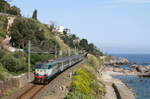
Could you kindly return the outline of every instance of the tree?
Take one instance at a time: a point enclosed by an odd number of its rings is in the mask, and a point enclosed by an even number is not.
[[[14,15],[21,16],[20,11],[21,13],[20,9],[15,6],[12,6],[8,11],[7,9],[7,13]]]
[[[6,13],[9,8],[10,10],[10,4],[8,3],[4,0],[0,0],[0,12],[2,12]]]
[[[0,61],[4,67],[5,68],[9,71],[11,72],[15,72],[26,71],[27,70],[27,66],[26,59],[24,58],[16,58],[11,54],[8,54],[4,55],[2,59]]]
[[[7,13],[14,15],[16,15],[21,16],[20,11],[20,9],[15,6],[13,6],[11,7],[9,3],[4,0],[0,0],[0,12]]]
[[[91,43],[87,46],[89,46],[89,51],[93,51],[96,47],[95,48],[94,44]]]
[[[74,33],[72,36],[72,40],[78,39]]]
[[[82,50],[83,49],[87,51],[88,49],[88,41],[86,39],[82,39],[79,44]]]
[[[63,32],[64,34],[65,35],[69,33],[70,33],[71,30],[67,28],[65,28]]]
[[[46,39],[48,40],[44,40],[41,46],[43,47],[41,48],[45,48],[42,50],[49,51],[54,51],[55,49],[55,47],[56,45],[58,50],[59,48],[59,46],[55,40],[51,39]]]
[[[88,52],[92,54],[97,56],[98,55],[102,56],[103,54],[100,50],[96,48],[96,46],[92,43],[91,43],[87,46],[89,46]]]
[[[23,48],[25,48],[27,46],[28,42],[28,40],[29,40],[33,41],[31,42],[37,44],[43,40],[45,39],[44,34],[44,30],[40,29],[39,28],[35,20],[23,18],[18,18],[14,20],[14,24],[13,22],[11,29],[10,27],[10,36],[12,37],[11,42],[12,43],[14,47]]]
[[[33,19],[37,20],[37,10],[35,9],[32,16]]]

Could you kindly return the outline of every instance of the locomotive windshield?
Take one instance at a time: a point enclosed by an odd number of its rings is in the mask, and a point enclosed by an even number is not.
[[[47,69],[49,67],[47,65],[43,64],[36,64],[36,69]]]

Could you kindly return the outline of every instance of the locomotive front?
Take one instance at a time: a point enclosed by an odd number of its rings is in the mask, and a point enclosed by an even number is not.
[[[48,65],[43,63],[37,63],[35,66],[34,78],[34,82],[36,83],[45,84],[43,83],[48,83],[48,73],[49,75],[48,70]]]

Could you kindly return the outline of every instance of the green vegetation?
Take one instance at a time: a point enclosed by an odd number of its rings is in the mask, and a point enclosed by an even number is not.
[[[4,38],[6,35],[7,31],[7,27],[8,21],[6,16],[0,16],[0,39]],[[1,39],[0,41],[1,43]]]
[[[2,64],[3,68],[4,68],[9,72],[13,74],[19,74],[23,72],[26,72],[27,70],[27,64],[26,55],[25,54],[21,52],[10,53],[6,52],[8,53],[4,52],[6,53],[1,52],[1,54],[5,54],[0,58],[0,63]]]
[[[41,54],[31,54],[31,64],[33,65],[37,64],[35,63],[43,60],[45,60],[50,59],[54,57],[53,55],[49,55],[45,54],[47,55]]]
[[[32,43],[32,47],[35,49],[38,49],[43,51],[44,50],[48,51],[52,51],[54,50],[54,46],[57,45],[59,49],[59,46],[55,39],[54,38],[51,34],[51,33],[46,25],[41,24],[40,22],[33,19],[21,18],[16,18],[13,23],[11,28],[10,29],[10,36],[12,37],[11,42],[12,43],[14,47],[26,49],[24,48],[27,48],[28,42],[30,39]]]
[[[95,75],[91,75],[91,73],[85,68],[81,68],[77,70],[73,76],[72,81],[71,92],[69,93],[68,94],[65,98],[66,99],[97,99],[97,98],[102,96],[99,95],[102,95],[104,90],[105,89],[101,86],[100,86],[98,82],[94,76]]]
[[[66,99],[100,99],[104,95],[105,91],[104,85],[98,80],[97,81],[97,76],[99,76],[99,71],[102,67],[102,62],[99,58],[99,56],[103,55],[103,54],[94,44],[90,43],[85,39],[81,39],[81,41],[76,35],[72,34],[72,35],[68,33],[69,29],[65,29],[64,34],[60,34],[55,30],[55,26],[54,22],[49,28],[47,25],[43,24],[37,20],[37,10],[34,10],[32,17],[33,18],[29,18],[17,17],[15,18],[13,23],[9,29],[9,33],[7,34],[7,30],[8,20],[6,16],[0,16],[0,43],[6,36],[6,34],[8,35],[12,38],[10,42],[13,47],[23,49],[26,51],[24,52],[12,52],[14,53],[3,51],[5,50],[0,49],[0,80],[4,80],[9,78],[13,75],[18,75],[22,73],[27,72],[27,53],[28,41],[30,40],[32,43],[31,52],[35,52],[36,53],[31,53],[31,62],[32,70],[34,70],[34,66],[36,62],[40,61],[54,58],[54,54],[48,54],[40,53],[41,52],[53,52],[57,49],[57,55],[59,51],[62,51],[63,55],[61,56],[65,56],[68,55],[68,49],[72,50],[71,51],[71,55],[75,53],[75,48],[86,52],[89,53],[83,64],[81,64],[82,68],[78,69],[74,74],[72,78],[71,89],[70,91],[65,98]],[[20,9],[15,6],[11,6],[4,0],[0,0],[0,12],[7,13],[14,15],[21,16],[20,11]]]
[[[98,99],[102,98],[103,94],[104,96],[105,90],[104,84],[97,80],[97,78],[96,78],[98,74],[98,69],[101,68],[102,64],[98,58],[92,55],[88,55],[88,56],[84,63],[80,65],[83,67],[79,69],[74,73],[74,74],[72,78],[71,89],[71,90],[67,95],[65,98],[66,99]]]
[[[89,53],[96,56],[102,56],[104,54],[97,48],[96,47],[93,43],[87,43],[89,42],[85,39],[82,39],[79,44],[81,49],[84,50]]]
[[[66,53],[66,48],[68,48],[68,46],[63,43],[63,41],[57,36],[56,38],[52,33],[47,26],[34,19],[16,17],[13,24],[12,25],[9,29],[9,33],[8,35],[12,37],[11,42],[12,46],[17,48],[21,48],[27,51],[28,44],[28,40],[31,40],[32,44],[31,51],[34,52],[54,52],[55,48],[56,45],[57,49],[58,52],[60,49]],[[17,75],[23,73],[27,71],[27,57],[26,53],[22,52],[17,52],[13,53],[7,52],[3,50],[0,50],[0,64],[2,64],[2,66],[1,67],[8,71],[1,72],[3,73],[5,72],[10,73],[14,75]],[[53,58],[55,56],[52,54],[44,54],[32,53],[31,56],[31,65],[33,70],[34,68],[34,66],[36,62]],[[7,21],[8,21],[6,16],[0,16],[0,26],[1,24],[0,30],[0,34],[3,36],[0,36],[4,38],[6,36],[7,30]],[[0,75],[0,76],[2,79],[6,79],[7,78],[2,76],[4,75]]]
[[[14,53],[3,51],[5,50],[0,50],[0,80],[4,80],[10,77],[10,75],[19,75],[19,74],[27,72],[28,65],[27,64],[27,55],[23,52],[14,52]],[[34,70],[34,66],[36,62],[49,59],[54,57],[52,56],[54,55],[42,54],[31,54],[31,65],[32,70]]]
[[[9,34],[7,34],[7,30],[8,20],[6,16],[0,16],[0,43],[6,36],[6,34],[10,36],[12,38],[10,42],[13,47],[18,48],[24,49],[27,52],[28,42],[30,39],[32,43],[31,52],[54,52],[57,48],[57,52],[62,51],[63,55],[64,56],[68,55],[68,48],[69,50],[70,48],[72,52],[76,48],[79,50],[83,50],[93,55],[88,55],[87,59],[84,61],[87,61],[83,64],[83,68],[77,70],[73,77],[72,86],[72,90],[66,97],[66,99],[80,99],[82,97],[86,97],[86,99],[91,98],[95,98],[99,97],[98,94],[102,95],[103,91],[103,87],[101,83],[96,80],[96,72],[101,68],[101,64],[102,64],[98,58],[96,57],[103,55],[103,53],[96,48],[94,44],[90,43],[85,39],[81,39],[81,41],[76,35],[72,35],[68,33],[69,29],[64,30],[64,34],[60,34],[55,31],[53,31],[55,27],[55,26],[54,22],[49,28],[47,25],[43,24],[37,20],[37,10],[34,10],[32,18],[28,18],[18,17],[15,18],[13,23],[9,29]],[[0,49],[0,79],[2,80],[6,79],[12,75],[17,75],[23,73],[27,71],[27,53],[21,52],[17,52],[11,53]],[[10,6],[6,1],[2,0],[0,0],[0,12],[7,13],[14,15],[21,16],[20,11],[20,9],[15,6]],[[32,70],[36,62],[49,59],[54,58],[54,55],[50,54],[42,54],[32,53],[31,56],[31,62]],[[6,77],[5,75],[10,75]],[[75,98],[70,98],[73,97]]]
[[[65,30],[63,35],[61,35],[61,37],[65,44],[66,43],[69,47],[74,48],[76,48],[80,50],[84,50],[89,53],[97,56],[102,56],[103,54],[101,51],[96,48],[94,44],[90,43],[87,43],[89,42],[85,39],[80,40],[79,37],[75,37],[77,36],[73,34],[73,35],[66,34],[68,33],[66,32]]]
[[[65,34],[61,36],[61,37],[65,44],[66,43],[69,47],[74,48],[76,47],[79,48],[79,46],[78,42],[75,42],[76,39],[79,39],[74,35],[70,35],[69,37],[66,33],[66,36]]]
[[[3,0],[0,0],[0,12],[6,13],[14,15],[21,16],[20,11],[20,9],[15,6],[10,6],[10,5],[7,1]]]
[[[61,52],[62,50],[63,56],[69,55],[68,54],[69,45],[68,47],[59,36],[57,36],[55,37],[57,42],[59,45]]]
[[[8,73],[7,69],[5,69],[3,65],[0,63],[0,80],[4,80],[10,78],[12,76]]]
[[[88,67],[91,67],[96,71],[94,72],[98,72],[98,70],[101,70],[99,69],[104,68],[102,67],[103,65],[102,59],[101,61],[99,58],[100,57],[97,57],[91,54],[90,53],[87,57],[86,64]],[[92,69],[91,68],[91,70],[92,70]]]

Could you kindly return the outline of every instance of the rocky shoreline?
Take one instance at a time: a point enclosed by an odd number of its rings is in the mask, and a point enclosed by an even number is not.
[[[120,74],[127,75],[136,75],[142,77],[150,77],[150,66],[149,64],[148,66],[149,62],[145,62],[142,64],[146,64],[146,66],[144,65],[139,65],[134,62],[131,62],[127,59],[123,57],[118,58],[118,59],[113,56],[104,56],[100,58],[103,59],[104,65],[106,65],[110,69],[115,72],[119,72]],[[126,65],[130,68],[129,69],[125,69],[121,68],[125,65]]]
[[[135,96],[131,89],[125,84],[120,80],[112,77],[112,75],[118,74],[118,75],[122,73],[118,72],[115,72],[110,69],[110,68],[107,67],[103,70],[102,75],[102,80],[104,81],[106,88],[106,94],[104,98],[105,99],[110,99],[111,96],[111,99],[135,99]]]
[[[111,99],[135,99],[135,95],[136,96],[133,92],[131,88],[130,88],[124,83],[119,79],[113,78],[112,76],[120,75],[125,76],[131,76],[146,77],[150,78],[150,63],[148,62],[144,62],[143,65],[138,65],[137,63],[133,62],[131,62],[127,59],[122,57],[117,59],[113,56],[105,56],[100,58],[104,60],[103,61],[105,66],[105,68],[102,74],[102,78],[106,86],[106,90],[107,92],[104,99],[110,99],[111,96]]]
[[[147,66],[137,65],[131,68],[133,69],[130,70],[121,68],[121,67],[107,66],[107,68],[109,71],[113,71],[112,75],[113,74],[118,75],[133,75],[141,77],[150,77],[150,66]]]

